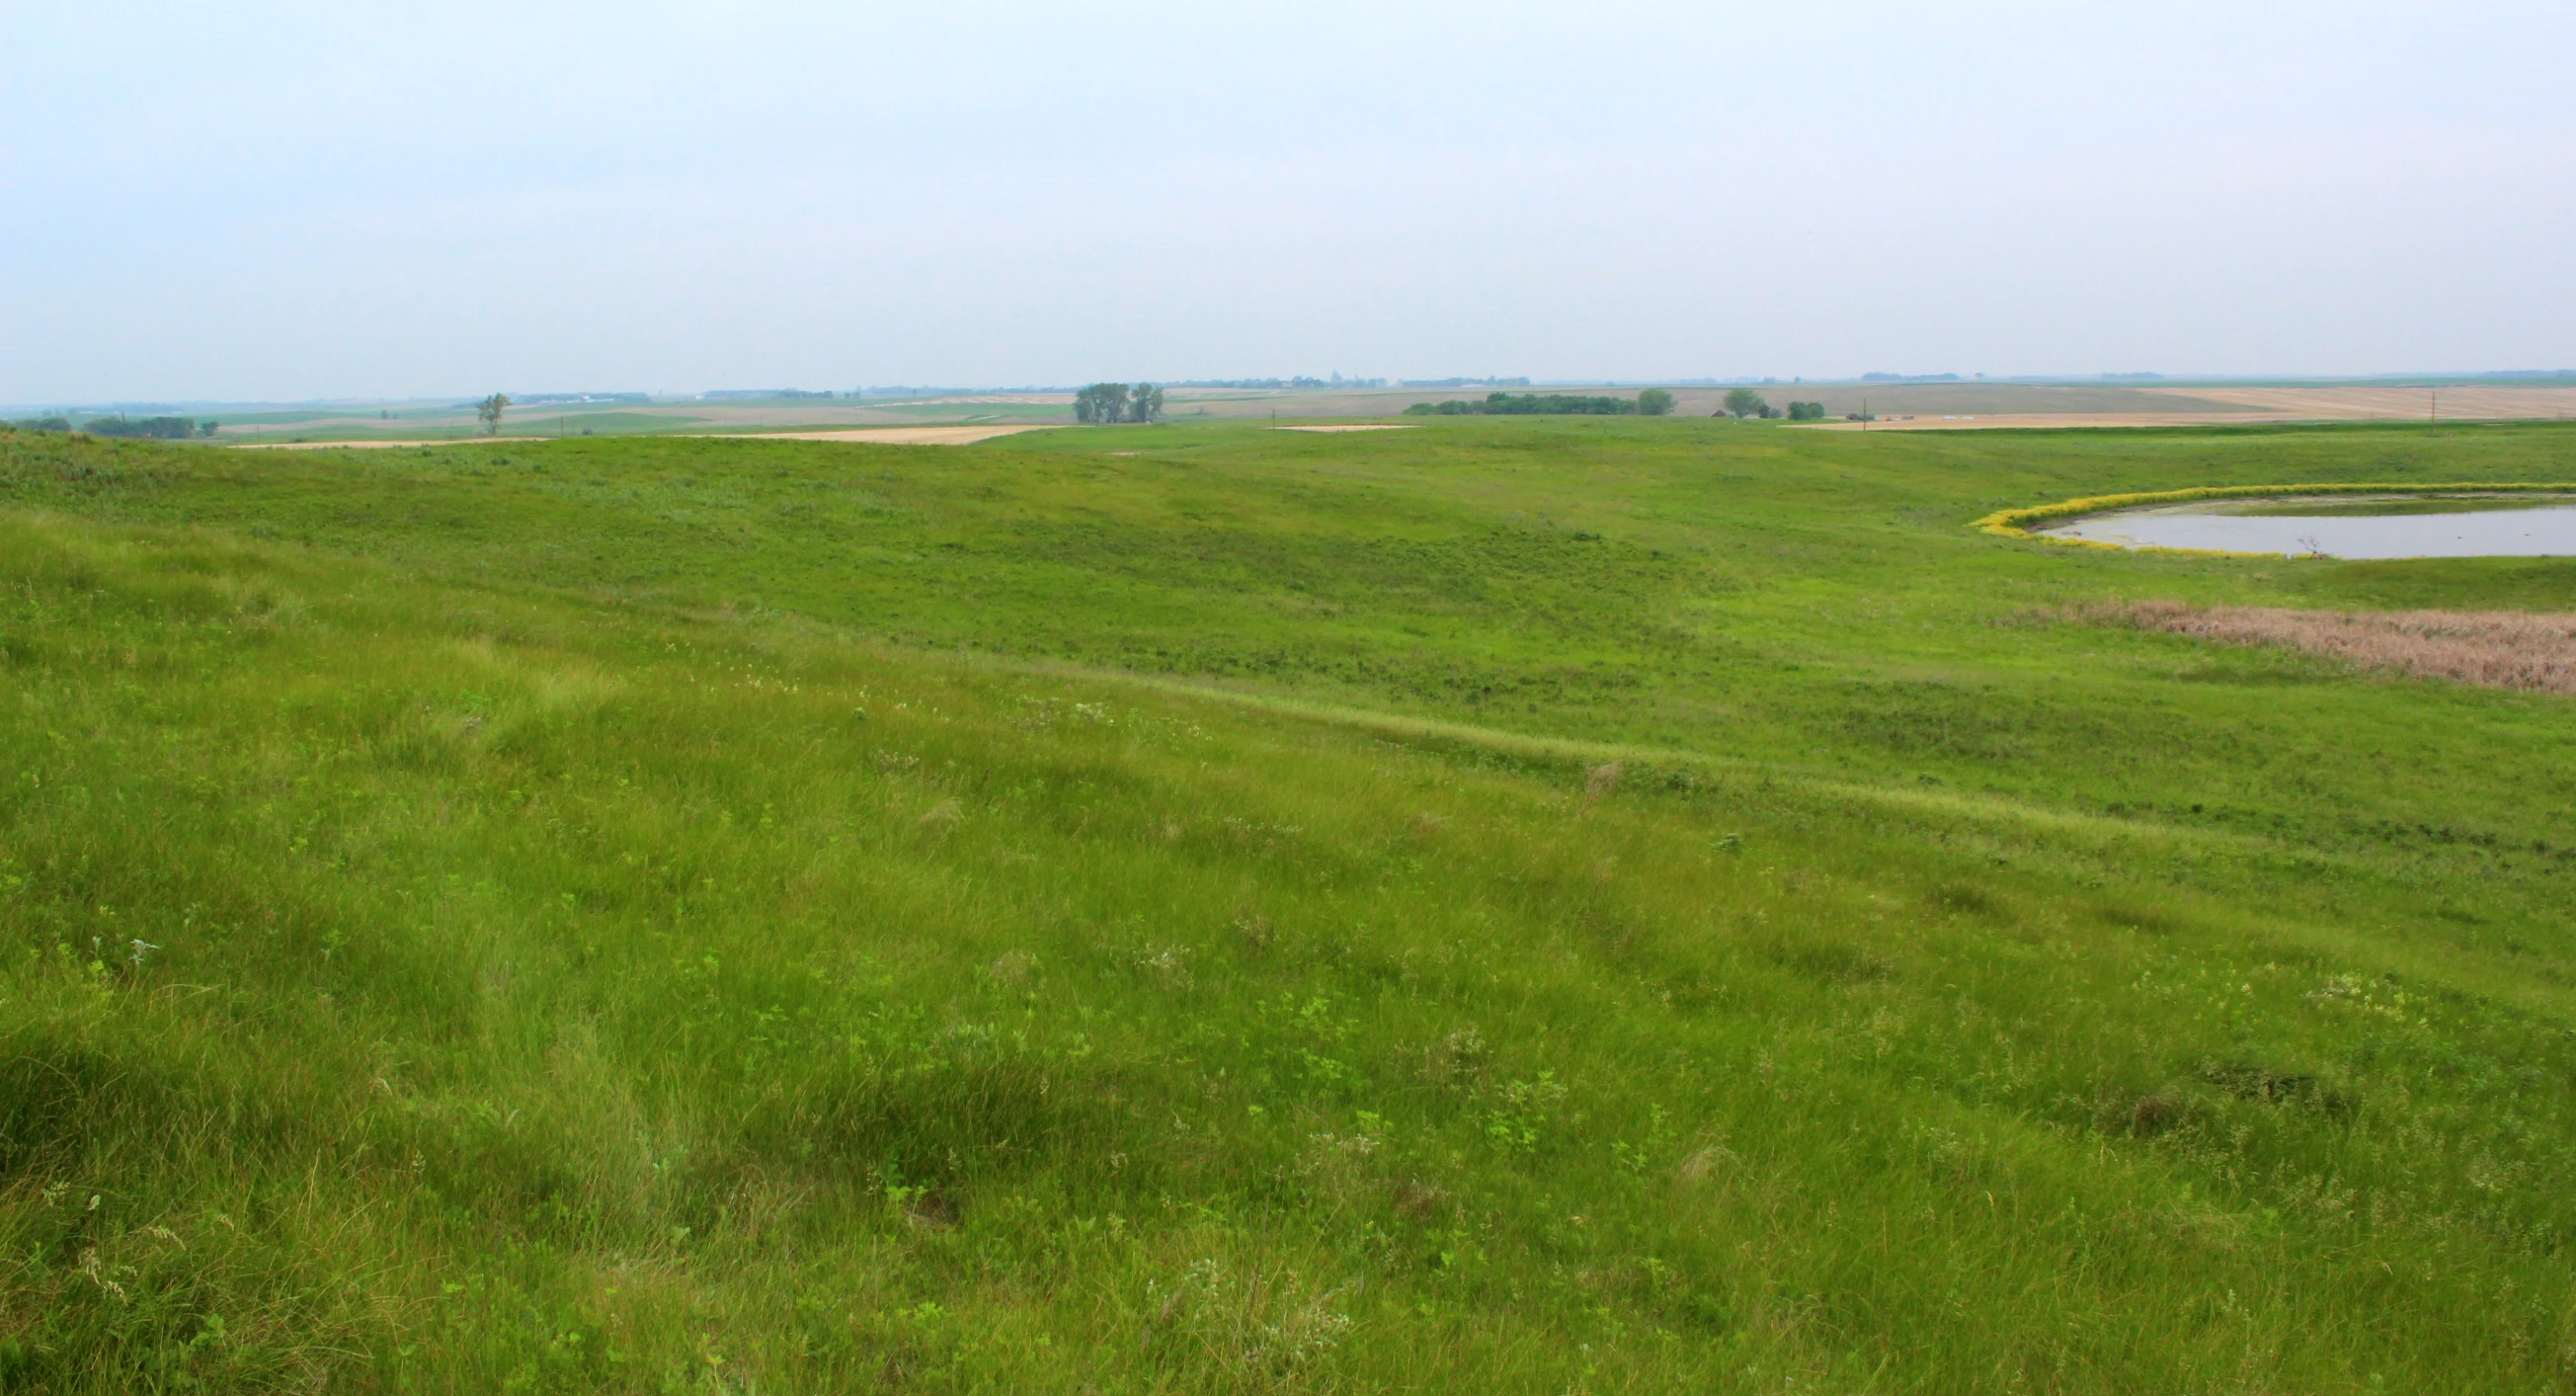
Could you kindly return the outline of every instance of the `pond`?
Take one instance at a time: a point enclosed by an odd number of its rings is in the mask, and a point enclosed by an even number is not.
[[[2042,535],[2118,545],[2323,556],[2357,560],[2436,557],[2576,555],[2576,495],[2342,496],[2311,498],[2214,499],[2091,515],[2034,530]]]

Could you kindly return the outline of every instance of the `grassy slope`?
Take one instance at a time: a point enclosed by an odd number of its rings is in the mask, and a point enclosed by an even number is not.
[[[1472,423],[1336,439],[1221,427],[1072,433],[949,451],[673,440],[284,457],[0,436],[0,627],[12,720],[0,729],[0,1233],[10,1387],[305,1381],[400,1389],[755,1387],[1642,1389],[2545,1389],[2568,1380],[2569,805],[2575,767],[2563,701],[2352,678],[2294,659],[2057,623],[2055,606],[2107,594],[2347,605],[2565,605],[2567,563],[2287,564],[2077,554],[1964,534],[1987,508],[2079,493],[2284,479],[2576,479],[2576,434],[2550,428],[1863,437],[1704,423]],[[1617,789],[1587,794],[1584,766],[1624,753]],[[1110,671],[1231,684],[1211,699]]]

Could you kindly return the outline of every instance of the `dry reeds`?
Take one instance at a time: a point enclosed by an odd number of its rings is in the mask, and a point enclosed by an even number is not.
[[[2576,615],[2509,612],[2410,611],[2348,613],[2260,607],[2197,607],[2178,601],[2144,601],[2086,608],[2084,618],[2241,644],[2277,646],[2327,656],[2353,665],[2484,686],[2576,694]]]

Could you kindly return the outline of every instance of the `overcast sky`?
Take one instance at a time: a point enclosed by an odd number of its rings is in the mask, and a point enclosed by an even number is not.
[[[1868,371],[2332,373],[2576,367],[2576,4],[2546,3],[1773,4],[1019,3],[238,3],[0,3],[0,401],[28,403],[926,383],[980,385],[1299,374],[1643,379]]]

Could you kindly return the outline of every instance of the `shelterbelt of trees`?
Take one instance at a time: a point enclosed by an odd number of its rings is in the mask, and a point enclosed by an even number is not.
[[[1164,392],[1151,383],[1138,383],[1131,389],[1124,383],[1103,382],[1089,385],[1076,394],[1074,404],[1077,420],[1085,425],[1149,424],[1161,421],[1164,409]]]
[[[1491,393],[1483,400],[1454,400],[1416,403],[1404,410],[1406,415],[1635,415],[1658,416],[1670,414],[1675,399],[1663,389],[1645,389],[1635,399],[1606,395],[1523,394]]]
[[[131,439],[183,439],[196,436],[213,436],[218,424],[211,420],[201,422],[185,417],[164,415],[137,419],[120,414],[95,418],[77,428],[92,435]],[[35,432],[67,432],[75,430],[71,420],[63,415],[18,420],[11,425],[17,430]]]

